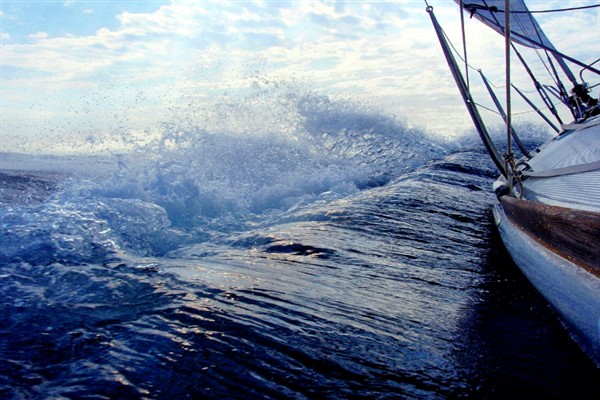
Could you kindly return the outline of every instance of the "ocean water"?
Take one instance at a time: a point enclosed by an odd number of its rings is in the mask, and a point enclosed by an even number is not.
[[[569,337],[553,311],[524,278],[505,251],[492,223],[490,186],[497,174],[476,139],[456,143],[440,142],[387,116],[313,102],[302,109],[303,118],[294,130],[232,133],[169,125],[161,142],[122,155],[69,157],[2,154],[0,177],[0,396],[4,399],[73,398],[173,399],[186,398],[272,399],[443,398],[594,398],[600,388],[600,372]]]

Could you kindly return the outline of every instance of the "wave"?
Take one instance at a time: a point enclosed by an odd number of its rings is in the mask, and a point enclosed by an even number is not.
[[[417,130],[408,128],[399,121],[350,102],[333,101],[323,96],[305,95],[293,98],[293,110],[287,114],[295,118],[294,129],[251,131],[222,132],[210,131],[186,122],[165,124],[163,135],[154,143],[138,147],[132,152],[101,158],[94,156],[9,156],[25,169],[45,168],[65,174],[59,186],[43,191],[38,181],[27,181],[25,174],[19,178],[19,193],[37,199],[35,203],[21,201],[19,196],[10,196],[10,190],[4,192],[3,200],[8,206],[1,211],[6,228],[1,233],[5,242],[2,251],[5,257],[26,259],[33,263],[51,262],[86,263],[125,250],[137,255],[162,255],[186,243],[204,242],[224,233],[242,231],[266,219],[272,219],[287,212],[346,197],[366,189],[385,185],[396,177],[444,154],[448,150]],[[15,191],[18,184],[4,179]],[[29,243],[22,248],[18,243]]]
[[[285,210],[301,202],[310,203],[324,193],[344,196],[365,188],[386,184],[390,178],[424,163],[444,153],[442,146],[434,143],[421,132],[409,129],[389,117],[361,112],[347,104],[336,104],[323,97],[305,96],[298,99],[297,106],[302,123],[295,132],[215,133],[198,128],[184,128],[169,125],[158,147],[140,149],[137,153],[121,157],[119,174],[110,182],[112,189],[95,191],[113,197],[137,198],[151,201],[165,208],[175,226],[191,227],[203,223],[202,219],[220,217],[228,213],[259,214],[269,210]]]

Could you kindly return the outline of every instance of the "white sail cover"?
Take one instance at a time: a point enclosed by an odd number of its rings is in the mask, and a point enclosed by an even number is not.
[[[525,46],[536,48],[545,48],[554,49],[554,47],[545,35],[536,21],[530,13],[523,0],[510,0],[511,22],[511,40]],[[462,4],[464,9],[471,13],[471,15],[477,18],[504,36],[504,12],[505,0],[461,0],[455,0],[456,3]]]

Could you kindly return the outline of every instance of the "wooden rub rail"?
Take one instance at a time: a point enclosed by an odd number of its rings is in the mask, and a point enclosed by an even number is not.
[[[500,200],[508,219],[539,242],[543,246],[600,277],[600,213],[547,205],[519,199],[509,196],[503,196]]]

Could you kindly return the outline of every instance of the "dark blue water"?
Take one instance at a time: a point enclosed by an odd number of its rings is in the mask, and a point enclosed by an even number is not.
[[[167,131],[163,144],[115,157],[39,157],[3,154],[0,175],[1,226],[0,237],[0,397],[7,399],[67,398],[174,398],[513,398],[593,398],[600,388],[600,372],[572,341],[551,309],[522,276],[505,251],[494,228],[490,208],[493,198],[489,190],[496,173],[480,147],[473,141],[465,147],[437,142],[384,116],[313,105],[306,109],[303,125],[293,134],[216,134],[197,129]]]

